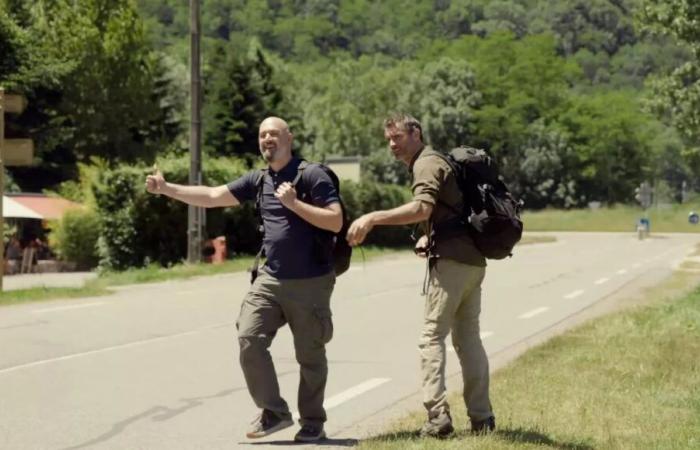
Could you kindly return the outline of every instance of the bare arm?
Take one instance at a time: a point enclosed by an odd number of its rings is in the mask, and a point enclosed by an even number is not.
[[[433,206],[429,203],[418,201],[412,201],[390,210],[384,210],[372,212],[364,215],[354,221],[350,226],[347,237],[348,241],[351,245],[359,245],[364,241],[367,235],[375,225],[403,225],[417,223],[428,220],[432,214]]]
[[[277,190],[275,194],[282,204],[303,219],[315,227],[330,231],[337,233],[342,228],[342,209],[339,203],[335,202],[323,207],[316,206],[303,202],[297,198],[296,192],[290,183],[283,183]]]
[[[209,208],[214,207],[231,207],[241,204],[231,192],[225,184],[217,187],[199,186],[188,186],[165,182],[161,172],[157,170],[154,174],[148,176],[146,180],[146,188],[148,192],[155,194],[162,194],[188,204],[196,206]]]
[[[342,226],[342,210],[339,203],[332,203],[327,206],[322,208],[305,203],[297,199],[290,209],[303,219],[316,227],[336,233],[339,232]]]

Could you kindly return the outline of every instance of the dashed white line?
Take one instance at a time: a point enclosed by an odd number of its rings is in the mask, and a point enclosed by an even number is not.
[[[619,275],[623,275],[627,273],[627,269],[621,269],[616,272]]]
[[[519,319],[528,319],[536,316],[549,310],[549,307],[540,307],[535,309],[518,316]]]
[[[89,303],[84,303],[82,304],[65,306],[33,310],[32,313],[37,314],[52,312],[69,310],[78,309],[96,306],[100,306],[105,304],[105,302],[93,302]]]
[[[76,353],[54,358],[27,363],[11,367],[0,369],[0,374],[16,371],[22,369],[45,365],[50,363],[68,360],[90,355],[104,353],[109,351],[135,347],[155,342],[199,333],[205,331],[232,325],[235,322],[226,322],[189,331],[132,342],[79,353]]]
[[[595,281],[594,284],[599,285],[603,284],[609,281],[609,278],[607,278],[603,277]]]
[[[328,410],[378,387],[390,381],[390,378],[373,378],[333,396],[325,400],[324,404],[324,408]],[[298,411],[294,411],[292,416],[296,419],[300,418]]]
[[[577,290],[563,296],[566,299],[573,299],[581,295],[586,291],[583,290]]]

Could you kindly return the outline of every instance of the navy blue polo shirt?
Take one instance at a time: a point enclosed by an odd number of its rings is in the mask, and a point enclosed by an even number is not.
[[[314,240],[319,230],[285,207],[274,195],[278,187],[285,182],[293,182],[297,174],[297,169],[301,160],[294,157],[287,165],[278,172],[268,169],[263,178],[261,210],[264,228],[263,246],[267,258],[264,267],[266,272],[278,279],[290,279],[311,278],[327,274],[334,268],[330,256],[321,259],[315,252]],[[318,207],[325,207],[340,200],[338,194],[329,176],[318,165],[310,164],[304,170],[303,179],[297,187],[297,195],[299,199]],[[226,186],[240,202],[256,200],[258,171],[254,169]]]

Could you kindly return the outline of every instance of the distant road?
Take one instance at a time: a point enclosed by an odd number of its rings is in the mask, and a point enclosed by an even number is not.
[[[235,322],[242,298],[248,287],[248,274],[235,274],[124,288],[113,296],[12,306],[0,308],[0,448],[13,450],[48,449],[207,449],[254,448],[258,442],[245,439],[245,431],[256,412],[246,390],[238,362]],[[420,409],[417,343],[423,306],[419,293],[425,268],[419,259],[407,255],[354,266],[349,273],[339,278],[333,300],[335,336],[328,349],[330,374],[327,391],[328,435],[342,445],[344,439],[360,438],[397,414]],[[592,233],[556,233],[557,242],[519,247],[512,259],[490,263],[484,290],[482,334],[488,353],[495,357],[536,334],[559,323],[620,290],[635,290],[663,279],[700,241],[700,235],[674,234],[638,242],[634,234]],[[289,331],[284,328],[271,347],[283,394],[291,406],[296,404],[298,373]],[[273,435],[261,442],[270,445],[293,438],[296,427]],[[447,372],[457,374],[460,365],[451,351]],[[448,388],[460,390],[459,381],[452,381]]]

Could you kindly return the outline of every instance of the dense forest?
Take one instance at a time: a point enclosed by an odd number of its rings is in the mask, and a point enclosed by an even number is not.
[[[584,206],[593,200],[608,204],[633,201],[634,186],[647,179],[670,201],[678,197],[683,182],[699,191],[700,151],[700,27],[700,5],[691,0],[202,0],[205,158],[236,157],[251,166],[257,158],[256,125],[269,113],[287,118],[292,125],[298,152],[317,161],[332,155],[362,155],[364,177],[377,182],[406,183],[406,171],[391,160],[382,135],[381,120],[389,111],[408,111],[422,120],[429,143],[442,150],[462,143],[485,148],[497,159],[507,183],[531,208]],[[8,117],[6,136],[30,136],[36,141],[36,165],[8,168],[7,188],[26,191],[55,190],[67,193],[81,175],[81,168],[153,163],[156,158],[187,153],[189,8],[185,0],[0,0],[0,84],[9,91],[25,93],[31,105],[21,117]]]

